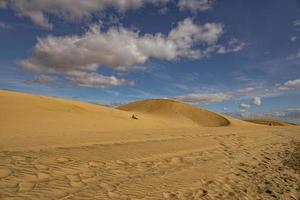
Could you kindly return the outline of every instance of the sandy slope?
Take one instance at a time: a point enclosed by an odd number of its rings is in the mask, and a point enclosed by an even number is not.
[[[136,103],[120,108],[131,111],[124,111],[86,103],[4,91],[0,91],[0,199],[117,199],[187,199],[299,199],[300,195],[299,149],[300,143],[300,128],[296,126],[270,127],[245,122],[192,107],[177,102],[161,101],[156,105],[153,100],[145,104]],[[139,120],[130,119],[133,112],[138,115]],[[224,126],[227,120],[230,126]]]
[[[164,117],[164,118],[177,120],[185,124],[191,122],[193,122],[202,126],[212,126],[216,127],[221,126],[228,126],[231,122],[224,117],[215,113],[211,112],[207,110],[195,108],[195,107],[190,105],[178,102],[171,100],[153,99],[155,100],[146,100],[132,103],[119,107],[119,109],[136,113],[143,115],[144,114],[153,115],[153,118],[158,117]]]
[[[89,143],[97,141],[105,142],[110,132],[122,132],[125,137],[126,133],[156,129],[164,129],[195,128],[202,126],[226,126],[230,124],[240,125],[244,123],[241,120],[233,119],[228,120],[227,118],[212,112],[204,110],[185,104],[168,100],[164,100],[141,102],[122,107],[125,111],[98,105],[42,96],[38,96],[7,91],[0,91],[0,132],[5,133],[0,135],[0,147],[47,146],[85,143]],[[138,121],[131,118],[132,114],[138,114]],[[147,108],[146,113],[138,109]],[[250,122],[245,124],[252,125]]]
[[[152,116],[153,119],[159,118],[168,120],[178,125],[183,124],[191,126],[196,125],[204,127],[214,127],[237,126],[254,126],[254,124],[250,123],[237,119],[227,116],[216,113],[203,109],[187,104],[179,102],[173,100],[159,99],[154,99],[150,100],[146,100],[130,103],[126,105],[120,106],[118,109],[134,113],[140,116]]]
[[[245,121],[254,123],[259,124],[271,126],[296,126],[296,124],[289,123],[284,121],[273,119],[249,119],[245,120]]]

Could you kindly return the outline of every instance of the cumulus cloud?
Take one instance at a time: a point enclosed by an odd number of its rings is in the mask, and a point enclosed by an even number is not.
[[[34,79],[26,81],[26,83],[47,83],[52,82],[56,80],[57,80],[57,78],[52,76],[46,75],[38,75],[40,76],[36,76]]]
[[[75,70],[80,70],[95,71],[101,66],[105,66],[117,69],[129,69],[137,65],[142,65],[150,58],[162,59],[167,60],[172,60],[184,57],[194,59],[200,58],[206,55],[209,48],[216,43],[223,32],[223,25],[215,23],[207,23],[203,25],[198,25],[193,23],[192,19],[188,18],[179,23],[167,36],[160,33],[154,34],[147,34],[141,35],[137,32],[121,27],[115,27],[111,28],[106,32],[102,31],[100,27],[96,25],[92,26],[86,33],[80,36],[67,36],[59,37],[49,36],[45,38],[38,38],[38,42],[33,49],[32,57],[26,60],[22,60],[20,64],[27,69],[38,72],[63,72]],[[200,44],[202,48],[198,47]]]
[[[300,88],[300,79],[295,79],[297,80],[291,80],[286,82],[284,85],[288,87],[295,88]]]
[[[242,50],[243,50],[246,45],[246,43],[242,42],[241,43],[238,39],[234,38],[235,39],[231,39],[226,46],[222,45],[220,45],[216,48],[218,48],[217,52],[220,54],[224,54],[232,52],[238,52]]]
[[[254,97],[252,100],[252,104],[255,105],[260,106],[261,104],[261,98],[259,97]]]
[[[251,108],[251,105],[243,103],[238,106],[243,110],[245,110]]]
[[[296,79],[294,80],[290,80],[279,86],[278,89],[283,91],[288,90],[296,89],[300,89],[300,79]]]
[[[179,0],[178,2],[178,6],[180,10],[189,10],[193,12],[201,12],[206,11],[212,8],[214,1],[215,0]]]
[[[36,24],[42,27],[50,29],[54,26],[49,22],[48,15],[54,15],[62,18],[68,20],[79,20],[86,19],[90,18],[93,14],[98,13],[108,8],[113,8],[120,12],[123,12],[130,9],[137,9],[147,4],[153,4],[155,5],[167,3],[170,0],[8,0],[9,7],[16,11],[19,16],[24,16],[29,18]]]
[[[129,81],[124,79],[120,79],[114,76],[105,76],[97,73],[91,72],[91,73],[80,71],[72,71],[67,73],[67,79],[71,80],[73,82],[77,85],[84,87],[97,88],[107,88],[115,86],[129,85],[130,86],[134,85],[134,83],[133,81]]]

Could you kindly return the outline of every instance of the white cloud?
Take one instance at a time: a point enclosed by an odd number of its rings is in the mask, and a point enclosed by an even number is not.
[[[299,79],[291,80],[290,80],[286,82],[282,85],[279,86],[278,89],[284,91],[295,89],[300,89],[300,77]]]
[[[218,45],[218,47],[216,48],[218,48],[217,52],[221,54],[224,54],[232,52],[238,52],[242,50],[243,50],[246,45],[246,43],[240,42],[238,39],[234,38],[235,39],[231,39],[226,46],[222,45]]]
[[[248,88],[243,88],[238,90],[238,92],[245,93],[252,92],[256,89],[252,87],[246,87]]]
[[[228,101],[235,101],[239,102],[241,101],[245,101],[248,103],[245,105],[253,105],[260,106],[262,103],[262,98],[269,98],[283,95],[287,92],[299,92],[300,84],[300,79],[294,79],[296,80],[291,80],[281,84],[277,84],[271,87],[266,88],[264,87],[259,87],[255,88],[251,87],[242,88],[237,90],[220,92],[212,93],[191,93],[185,94],[178,96],[172,98],[185,102],[193,104],[215,103],[219,102]],[[184,90],[189,90],[189,86],[184,85]],[[242,106],[244,111],[246,106]]]
[[[252,100],[252,104],[255,105],[260,106],[261,104],[261,98],[259,97],[254,97]]]
[[[80,71],[72,71],[67,73],[67,79],[71,80],[73,82],[77,85],[84,87],[99,88],[107,88],[115,86],[129,85],[130,86],[134,85],[134,82],[123,79],[118,79],[117,77],[113,76],[105,76],[97,73],[91,72],[91,73]]]
[[[289,39],[293,42],[297,40],[297,37],[295,36],[293,36]]]
[[[50,29],[54,26],[49,22],[47,15],[54,15],[62,18],[68,20],[79,20],[86,19],[90,18],[93,14],[99,13],[107,8],[113,8],[120,12],[123,12],[130,9],[137,9],[147,4],[160,5],[168,2],[170,0],[8,0],[9,6],[10,7],[17,12],[18,15],[27,17],[31,19],[34,23],[42,27]]]
[[[297,53],[288,57],[287,59],[290,60],[295,60],[300,59],[300,52]]]
[[[180,9],[181,10],[191,10],[193,12],[201,12],[206,11],[212,8],[214,1],[215,0],[179,0],[178,2],[178,6]]]
[[[171,30],[169,34],[168,39],[170,41],[176,46],[178,56],[194,58],[200,58],[206,56],[214,50],[214,45],[218,40],[223,33],[223,25],[218,23],[206,23],[203,25],[197,25],[193,22],[191,18],[186,18],[186,19],[178,23],[178,25],[175,29]],[[207,45],[206,49],[201,50],[193,48],[195,46],[200,44]]]
[[[251,105],[242,103],[242,104],[239,105],[239,107],[243,110],[245,110],[251,108]]]
[[[160,33],[154,34],[147,34],[141,35],[137,32],[121,27],[115,27],[111,28],[104,33],[99,26],[93,26],[84,34],[80,36],[71,36],[57,37],[49,36],[45,38],[38,38],[38,43],[34,46],[32,57],[26,60],[21,61],[20,64],[27,69],[39,72],[63,72],[75,70],[95,71],[101,66],[105,66],[117,69],[129,69],[138,65],[143,65],[150,58],[154,58],[168,60],[174,60],[183,57],[195,59],[203,57],[207,54],[207,50],[216,43],[223,32],[222,24],[213,23],[207,23],[203,25],[197,25],[189,18],[178,23],[178,26],[171,30],[167,36]],[[197,48],[200,44],[202,48]]]
[[[285,86],[279,86],[278,89],[282,91],[286,91],[291,89]]]
[[[295,79],[297,80],[291,80],[286,82],[284,85],[288,87],[295,88],[300,88],[300,79]]]
[[[220,102],[232,99],[232,95],[231,94],[221,93],[202,93],[204,94],[198,93],[199,94],[195,93],[196,94],[189,94],[175,97],[175,99],[181,101],[193,104],[197,104],[208,103]]]
[[[26,81],[26,83],[47,83],[52,82],[56,80],[57,80],[57,78],[52,76],[46,75],[38,75],[40,76],[36,76],[34,79]]]
[[[238,90],[234,91],[221,92],[213,93],[195,93],[187,94],[175,97],[177,100],[189,103],[196,104],[210,103],[221,102],[231,100],[238,100],[246,98],[246,99],[254,93],[256,89],[251,87],[246,87],[248,88],[242,88]]]
[[[300,19],[296,19],[298,20],[293,21],[293,25],[296,27],[300,27]]]

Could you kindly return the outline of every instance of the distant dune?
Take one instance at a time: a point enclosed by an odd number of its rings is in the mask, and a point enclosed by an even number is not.
[[[265,125],[272,126],[295,126],[296,124],[291,123],[280,120],[274,119],[246,119],[245,121],[253,123]]]
[[[155,99],[153,100],[148,100],[140,101],[132,103],[119,107],[119,109],[136,113],[143,115],[144,114],[152,115],[154,118],[159,117],[171,119],[179,123],[185,123],[192,122],[197,124],[201,126],[211,126],[215,127],[220,126],[228,126],[230,123],[230,121],[224,117],[216,113],[206,110],[195,107],[191,105],[186,104],[172,100]]]

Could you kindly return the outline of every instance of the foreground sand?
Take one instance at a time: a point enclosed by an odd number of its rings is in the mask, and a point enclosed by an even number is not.
[[[227,118],[232,124],[228,126],[214,127],[197,126],[186,118],[180,117],[172,120],[165,116],[139,113],[140,120],[131,120],[131,112],[120,111],[88,104],[64,101],[65,106],[60,107],[62,100],[5,92],[0,92],[1,113],[0,132],[0,199],[126,199],[283,199],[300,199],[300,128],[296,126],[273,127],[244,123],[234,119]],[[71,103],[75,110],[53,112],[53,108],[68,109]],[[98,113],[93,113],[95,108],[99,110],[105,123],[99,119]],[[99,124],[92,124],[98,121],[103,125],[103,130]],[[7,112],[16,112],[20,111],[19,115]],[[73,127],[70,120],[75,120]],[[12,108],[15,103],[18,108]],[[24,106],[28,98],[28,105]],[[23,118],[26,112],[27,119]],[[78,109],[81,114],[76,114]],[[40,121],[36,115],[40,115]],[[62,123],[57,121],[66,120]]]

